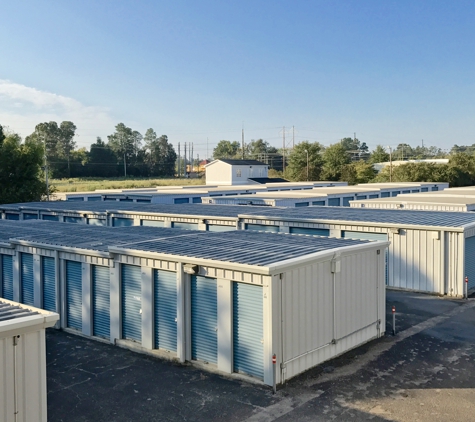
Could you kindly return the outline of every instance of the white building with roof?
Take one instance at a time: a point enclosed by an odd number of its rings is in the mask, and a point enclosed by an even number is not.
[[[206,172],[206,185],[238,185],[258,183],[251,179],[268,179],[268,172],[269,166],[262,162],[255,160],[218,159],[213,161],[205,166]],[[286,181],[282,179],[277,179],[281,181]]]

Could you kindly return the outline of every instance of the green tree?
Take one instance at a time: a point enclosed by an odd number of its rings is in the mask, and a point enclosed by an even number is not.
[[[108,136],[108,143],[110,147],[117,155],[119,157],[123,158],[124,173],[124,177],[128,176],[127,175],[127,163],[129,159],[133,156],[134,152],[134,138],[132,129],[126,126],[122,123],[118,123],[115,128],[115,132],[111,135]]]
[[[353,162],[344,166],[342,170],[341,176],[341,180],[345,180],[351,185],[362,183],[368,183],[372,181],[375,177],[377,173],[374,169],[373,164],[363,161],[365,160],[361,160],[356,162]]]
[[[226,140],[221,140],[213,150],[213,155],[214,159],[227,159],[225,158],[231,159],[238,158],[238,153],[240,149],[240,144],[236,141],[231,142]]]
[[[320,180],[322,170],[323,162],[321,153],[323,146],[317,142],[311,143],[309,141],[305,141],[298,144],[292,151],[288,159],[288,164],[284,175],[293,181]]]
[[[350,158],[345,147],[341,143],[337,143],[330,146],[331,147],[326,148],[323,154],[323,159],[324,163],[322,171],[322,179],[334,181],[341,180],[341,176],[344,166],[350,163]]]
[[[375,149],[373,151],[370,156],[370,162],[373,163],[378,163],[387,162],[390,160],[390,156],[382,145],[377,145]]]
[[[4,140],[6,137],[5,132],[4,134],[4,129],[2,125],[0,125],[0,146],[2,145]]]
[[[42,167],[44,150],[43,146],[33,141],[27,141],[21,144],[21,138],[15,134],[5,136],[0,146],[0,203],[9,203],[39,201],[46,193],[46,185],[43,179]]]
[[[87,175],[97,177],[118,177],[118,160],[116,155],[112,149],[102,141],[101,137],[97,137],[96,143],[91,144],[88,156],[87,171]]]
[[[146,131],[144,138],[145,144],[145,162],[147,163],[151,176],[174,176],[175,172],[175,163],[177,159],[177,155],[172,145],[168,141],[167,135],[157,136],[156,132],[151,128]]]
[[[64,121],[60,123],[59,129],[57,147],[58,156],[67,160],[68,177],[72,176],[71,175],[70,162],[70,158],[71,152],[75,149],[76,145],[74,138],[76,130],[77,129],[73,122],[69,121]]]

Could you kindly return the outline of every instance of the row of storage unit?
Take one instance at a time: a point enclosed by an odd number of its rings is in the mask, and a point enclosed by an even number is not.
[[[280,383],[330,358],[384,334],[385,318],[384,254],[388,243],[306,236],[236,231],[227,234],[138,227],[121,228],[74,226],[60,223],[2,222],[0,226],[2,269],[1,297],[8,295],[18,302],[31,302],[39,308],[52,308],[61,315],[60,326],[66,330],[181,361],[198,362],[229,374],[237,373],[256,378],[271,386],[274,381],[272,355],[276,354],[278,369],[275,382]],[[19,232],[13,238],[12,227]],[[23,224],[28,230],[19,229]]]
[[[471,266],[475,252],[471,245],[471,239],[475,234],[472,230],[475,220],[475,216],[470,213],[398,210],[360,209],[341,207],[278,208],[264,207],[191,204],[178,207],[168,206],[127,204],[138,208],[119,211],[106,211],[101,214],[98,210],[98,203],[91,204],[91,213],[84,212],[85,207],[74,209],[78,204],[63,203],[31,204],[27,207],[14,205],[9,209],[3,206],[3,215],[16,212],[19,219],[24,213],[35,211],[39,215],[53,215],[59,219],[77,218],[81,222],[89,222],[90,215],[100,217],[102,222],[111,226],[152,226],[209,231],[223,231],[248,230],[324,236],[342,238],[351,236],[365,239],[369,236],[391,241],[387,259],[387,285],[392,288],[420,291],[457,297],[463,295],[464,277],[469,277],[469,288],[475,288],[475,273]]]
[[[358,208],[396,209],[424,210],[443,211],[448,211],[471,212],[475,211],[475,188],[472,186],[457,188],[450,188],[437,192],[432,192],[409,195],[401,195],[395,198],[383,199],[361,200],[351,202],[351,207]]]
[[[298,191],[312,189],[318,187],[346,186],[348,182],[337,182],[315,181],[317,182],[273,183],[238,186],[208,186],[204,185],[196,186],[191,185],[187,186],[176,186],[151,188],[129,189],[99,190],[92,192],[71,192],[53,194],[56,200],[62,200],[79,202],[98,201],[109,201],[166,204],[201,203],[201,198],[205,196],[208,197],[236,195],[247,195],[259,192],[272,191]]]

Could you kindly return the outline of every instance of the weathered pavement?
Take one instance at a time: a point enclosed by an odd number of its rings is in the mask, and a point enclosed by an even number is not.
[[[231,379],[188,366],[177,365],[116,347],[52,330],[47,333],[48,415],[50,421],[257,421],[364,421],[475,421],[475,301],[450,300],[419,294],[388,291],[387,310],[388,319],[387,332],[391,332],[391,305],[396,305],[398,334],[374,341],[329,362],[325,363],[290,381],[274,396],[268,388]]]

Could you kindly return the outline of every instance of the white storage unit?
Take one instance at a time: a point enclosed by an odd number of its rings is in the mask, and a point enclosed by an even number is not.
[[[59,289],[61,293],[61,327],[87,336],[107,338],[113,343],[181,361],[202,362],[227,374],[238,373],[253,377],[269,385],[273,383],[272,355],[276,353],[279,370],[275,382],[280,383],[330,358],[384,334],[385,321],[384,252],[389,243],[284,234],[271,234],[240,230],[226,233],[135,227],[115,228],[40,222],[0,222],[0,240],[18,253],[49,254],[59,259]],[[97,290],[97,267],[109,269],[109,289]],[[22,226],[28,229],[20,235],[7,239],[2,236],[2,228]],[[103,303],[98,304],[97,293],[109,302],[109,315],[104,315]],[[104,270],[101,277],[106,278],[108,273]]]
[[[0,421],[5,422],[47,422],[46,356],[45,341],[45,329],[54,325],[60,316],[56,314],[0,298]]]
[[[330,237],[342,237],[346,231],[363,232],[362,239],[369,234],[386,236],[390,242],[388,257],[388,287],[459,297],[464,295],[464,279],[466,275],[471,280],[475,280],[475,273],[467,263],[475,258],[475,252],[467,239],[475,236],[475,214],[455,212],[408,211],[360,209],[340,207],[317,207],[303,208],[298,211],[291,209],[275,209],[263,207],[259,209],[260,214],[239,215],[241,229],[250,229],[266,231],[294,232],[298,229],[308,230],[312,229],[327,230]]]
[[[387,198],[353,201],[349,202],[352,208],[390,209],[420,210],[423,211],[439,211],[462,212],[471,212],[475,211],[475,196],[471,198],[460,196],[450,196],[446,195],[430,196],[425,196],[413,194],[409,195],[401,195],[394,198]]]

